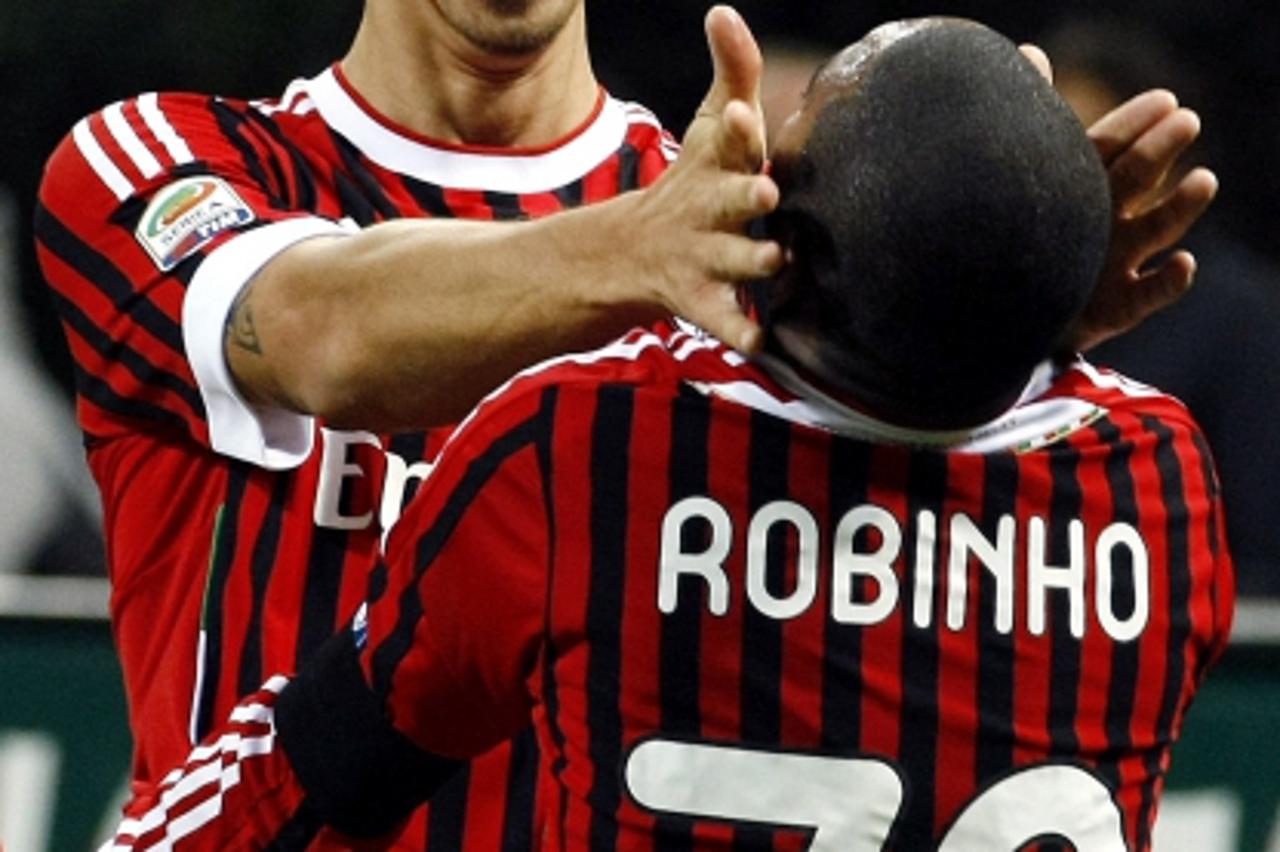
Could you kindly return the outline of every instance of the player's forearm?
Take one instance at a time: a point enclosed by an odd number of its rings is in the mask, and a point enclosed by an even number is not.
[[[156,849],[204,850],[305,849],[321,829],[349,848],[385,848],[409,814],[452,776],[462,763],[422,751],[388,722],[381,700],[366,686],[351,633],[345,631],[333,637],[295,678],[276,676],[237,705],[224,723],[190,752],[184,764],[167,775],[162,783],[133,801],[106,849],[134,852]]]
[[[277,404],[315,414],[342,425],[383,431],[452,422],[513,373],[551,355],[601,344],[636,323],[649,321],[663,313],[656,291],[646,290],[639,275],[619,275],[619,266],[633,271],[639,264],[619,261],[630,245],[627,224],[639,199],[627,196],[586,210],[572,211],[537,221],[507,224],[405,220],[376,226],[349,237],[320,238],[297,244],[273,260],[246,289],[229,322],[226,353],[237,382],[252,401]]]

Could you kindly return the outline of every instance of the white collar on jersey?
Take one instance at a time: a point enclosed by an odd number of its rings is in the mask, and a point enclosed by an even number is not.
[[[1058,369],[1050,362],[1044,362],[1036,368],[1016,404],[1001,416],[981,426],[963,430],[935,431],[906,428],[879,420],[846,405],[806,381],[786,363],[775,357],[764,355],[756,361],[778,384],[799,398],[791,400],[780,399],[756,382],[693,383],[698,390],[754,408],[792,422],[819,427],[839,434],[870,441],[926,448],[977,453],[1008,451],[1023,452],[1047,446],[1088,425],[1107,413],[1105,409],[1091,402],[1069,397],[1040,399],[1052,385]]]
[[[624,142],[628,128],[628,116],[625,104],[607,96],[600,112],[588,126],[561,145],[545,152],[511,155],[466,152],[437,147],[395,132],[364,110],[342,85],[332,67],[305,83],[306,91],[325,123],[352,142],[364,154],[384,168],[439,186],[522,194],[554,190],[580,179],[615,152]]]

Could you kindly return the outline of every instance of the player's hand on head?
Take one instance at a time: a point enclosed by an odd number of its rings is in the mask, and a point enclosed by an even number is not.
[[[776,208],[780,196],[776,184],[762,172],[765,153],[764,119],[759,97],[763,61],[757,43],[742,17],[727,6],[717,6],[706,15],[706,31],[714,69],[713,81],[699,111],[686,132],[678,161],[645,195],[645,223],[653,229],[642,250],[652,254],[652,263],[642,264],[643,271],[654,275],[658,300],[670,311],[689,320],[743,352],[757,352],[763,340],[760,328],[744,312],[737,297],[739,283],[775,273],[783,262],[782,248],[772,241],[757,241],[745,236],[746,225]]]
[[[1159,89],[1137,95],[1098,120],[1088,131],[1108,171],[1114,212],[1110,248],[1098,286],[1085,310],[1069,332],[1067,346],[1081,352],[1135,327],[1153,313],[1177,301],[1191,285],[1197,267],[1193,255],[1182,249],[1157,258],[1174,247],[1208,208],[1219,189],[1216,176],[1208,168],[1179,169],[1179,160],[1200,134],[1200,119],[1194,111],[1179,106],[1174,94]]]

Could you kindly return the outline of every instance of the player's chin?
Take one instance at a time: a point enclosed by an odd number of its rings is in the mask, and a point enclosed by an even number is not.
[[[482,0],[485,21],[478,21],[471,35],[473,41],[493,53],[513,55],[527,54],[545,48],[559,35],[583,0]]]

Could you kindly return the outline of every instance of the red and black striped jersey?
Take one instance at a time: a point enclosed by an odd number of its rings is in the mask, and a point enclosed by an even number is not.
[[[533,218],[651,183],[674,155],[676,144],[645,109],[601,94],[593,115],[568,138],[542,149],[465,149],[416,136],[378,115],[334,68],[291,85],[280,99],[254,103],[194,94],[149,94],[112,105],[78,123],[51,157],[41,189],[36,220],[37,249],[75,360],[79,418],[104,502],[114,626],[127,687],[138,783],[152,783],[270,672],[293,670],[345,621],[368,592],[380,539],[427,470],[448,431],[390,436],[328,429],[299,414],[251,407],[239,396],[221,354],[225,318],[238,291],[271,256],[300,240],[402,217]],[[455,824],[437,820],[431,829],[432,848],[461,848],[461,810]],[[504,828],[478,827],[468,849],[500,848]],[[505,759],[493,772],[478,763],[474,772],[499,788],[508,782]],[[535,757],[517,755],[528,775]]]
[[[310,820],[302,801],[359,802],[371,780],[396,773],[352,769],[380,748],[340,695],[374,695],[365,719],[385,718],[428,755],[465,759],[535,719],[543,755],[540,800],[547,849],[735,848],[1016,852],[1035,842],[1094,850],[1147,850],[1170,754],[1195,691],[1227,639],[1234,597],[1216,477],[1203,437],[1179,402],[1081,361],[1038,370],[1017,407],[984,428],[933,434],[881,424],[810,384],[779,361],[754,364],[699,336],[661,328],[588,355],[570,356],[518,377],[464,422],[388,542],[388,584],[314,668],[303,671],[290,709],[278,681],[238,712],[254,726],[252,757],[211,743],[167,782],[173,793],[119,833],[121,846],[146,848],[178,814],[201,808],[181,829],[194,848],[218,848],[228,824],[256,826],[255,842],[285,841]],[[235,788],[200,776],[228,764],[243,765]]]
[[[457,757],[482,749],[534,715],[540,731],[552,849],[750,848],[1016,850],[1035,838],[1069,840],[1079,849],[1147,850],[1172,743],[1199,682],[1226,640],[1234,595],[1216,478],[1203,437],[1180,403],[1082,362],[1038,372],[1020,405],[996,422],[967,434],[929,434],[885,427],[817,390],[777,362],[762,370],[717,345],[678,333],[665,338],[639,333],[616,347],[521,378],[466,423],[389,544],[389,592],[370,609],[364,665],[377,694],[387,695],[395,725],[428,751]]]

